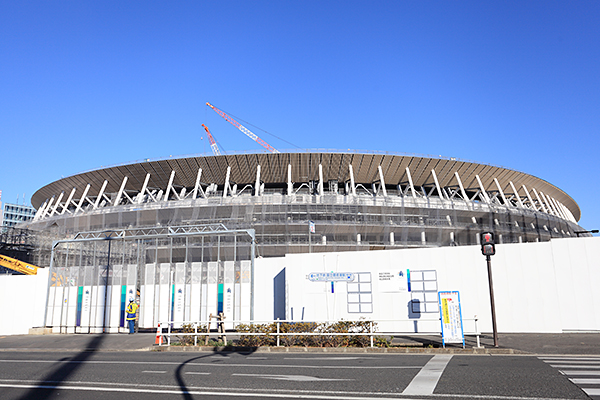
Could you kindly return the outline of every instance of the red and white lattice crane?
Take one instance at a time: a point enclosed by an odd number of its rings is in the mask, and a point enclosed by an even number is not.
[[[207,102],[206,105],[210,107],[221,116],[253,140],[260,144],[264,147],[269,151],[273,153],[279,153],[279,151],[274,148],[256,135],[252,132],[236,121],[227,114],[226,113]]]
[[[209,130],[204,124],[202,124],[208,136],[210,144],[210,146],[215,156],[216,155],[220,155],[220,152],[217,144]]]

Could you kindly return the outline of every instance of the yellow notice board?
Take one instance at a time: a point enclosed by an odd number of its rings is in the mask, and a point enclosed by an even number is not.
[[[462,343],[464,348],[464,337],[459,291],[442,291],[438,293],[441,320],[442,336],[444,347],[446,343]]]
[[[2,255],[0,255],[0,266],[2,266],[24,274],[29,275],[37,275],[37,271],[38,267],[31,264],[26,263],[16,259]]]

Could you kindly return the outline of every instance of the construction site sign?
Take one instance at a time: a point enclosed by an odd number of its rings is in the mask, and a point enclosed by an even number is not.
[[[26,275],[37,275],[37,271],[38,267],[31,264],[26,263],[16,259],[2,255],[0,255],[0,266],[22,273]]]

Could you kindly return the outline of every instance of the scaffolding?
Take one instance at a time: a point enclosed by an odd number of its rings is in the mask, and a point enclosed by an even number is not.
[[[254,279],[255,233],[253,229],[229,229],[221,224],[197,225],[138,228],[80,232],[72,239],[54,241],[52,247],[45,321],[44,326],[56,328],[61,332],[119,332],[125,328],[125,306],[128,299],[134,299],[140,303],[139,328],[156,328],[158,321],[199,320],[220,307],[230,307],[230,315],[252,319],[254,312]],[[218,291],[230,294],[230,298],[222,299],[214,310],[216,296],[210,294]]]

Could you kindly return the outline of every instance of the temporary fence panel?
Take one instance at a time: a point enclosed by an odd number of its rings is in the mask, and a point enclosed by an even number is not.
[[[155,326],[154,312],[155,306],[155,264],[144,264],[144,279],[140,287],[140,302],[143,307],[140,307],[140,317],[139,326],[144,327],[151,327]]]
[[[190,315],[188,320],[192,320],[201,319],[201,304],[203,304],[201,300],[202,299],[201,295],[202,287],[201,283],[202,277],[202,273],[203,263],[195,262],[190,264],[191,270],[191,275],[190,294],[189,299],[190,311]]]
[[[172,286],[172,294],[171,317],[171,321],[184,321],[184,303],[185,295],[184,291],[185,287],[185,277],[186,267],[185,263],[177,263],[175,266],[175,271],[174,282]],[[177,324],[176,328],[177,327],[181,327],[181,324]]]
[[[241,268],[240,291],[241,291],[240,300],[240,319],[249,320],[251,315],[251,262],[248,260],[242,260],[240,268]]]
[[[158,296],[158,321],[167,321],[169,318],[169,310],[171,302],[171,292],[170,288],[171,276],[171,271],[170,264],[166,263],[160,263],[159,268],[160,277],[159,275]]]
[[[206,296],[204,302],[205,313],[208,319],[209,315],[211,314],[215,315],[219,311],[218,306],[218,266],[219,262],[208,262],[208,272],[206,290]]]

